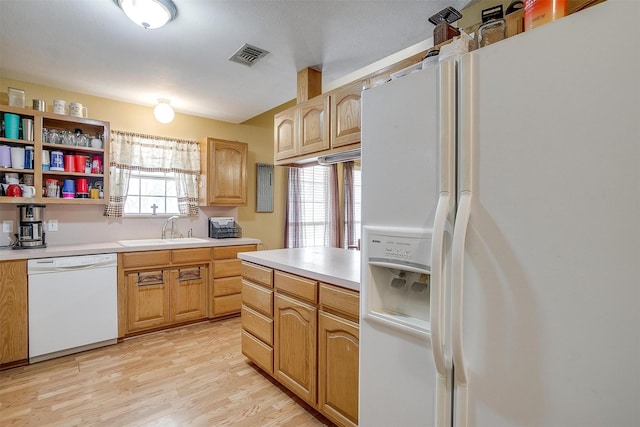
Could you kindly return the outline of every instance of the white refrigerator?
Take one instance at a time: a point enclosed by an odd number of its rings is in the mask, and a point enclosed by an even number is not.
[[[531,31],[363,92],[362,121],[362,261],[359,418],[361,426],[567,426],[640,426],[640,44],[634,27],[640,22],[640,2],[610,0]]]

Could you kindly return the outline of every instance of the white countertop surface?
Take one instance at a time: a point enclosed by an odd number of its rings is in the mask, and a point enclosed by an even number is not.
[[[238,257],[246,261],[331,284],[358,291],[360,290],[360,251],[323,247],[310,247],[304,248],[281,249],[239,253]]]
[[[0,261],[23,259],[30,259],[54,257],[86,255],[106,253],[130,252],[173,249],[224,246],[257,244],[261,243],[259,239],[249,238],[231,238],[221,239],[203,238],[204,242],[165,244],[160,245],[154,244],[140,246],[126,247],[116,242],[61,245],[49,245],[45,248],[25,249],[0,249]]]

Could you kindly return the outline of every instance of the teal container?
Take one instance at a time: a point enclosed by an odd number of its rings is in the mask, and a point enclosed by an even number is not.
[[[16,114],[8,113],[4,113],[5,131],[5,137],[11,139],[18,139],[19,134],[19,130],[20,116]]]

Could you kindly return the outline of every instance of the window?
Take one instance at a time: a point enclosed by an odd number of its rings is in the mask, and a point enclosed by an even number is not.
[[[287,247],[326,246],[327,225],[329,221],[329,172],[330,168],[322,166],[314,166],[302,168],[291,168],[289,174],[288,210],[289,214],[288,222]]]
[[[174,173],[162,172],[149,172],[133,170],[130,175],[127,196],[124,208],[125,215],[148,214],[179,214],[175,175]]]
[[[292,248],[297,247],[322,246],[352,248],[358,247],[361,230],[361,193],[360,189],[361,175],[359,162],[348,162],[341,164],[344,184],[341,189],[344,197],[344,205],[339,208],[338,169],[338,165],[324,166],[317,166],[289,169],[287,213],[286,246]],[[342,231],[343,237],[339,237]]]

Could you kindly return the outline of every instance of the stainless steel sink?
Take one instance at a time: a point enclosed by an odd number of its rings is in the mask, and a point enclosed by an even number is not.
[[[119,244],[126,247],[145,246],[166,245],[173,244],[171,245],[182,244],[205,243],[209,241],[207,239],[193,238],[181,238],[167,239],[151,238],[149,239],[145,239],[123,240],[118,241]]]

